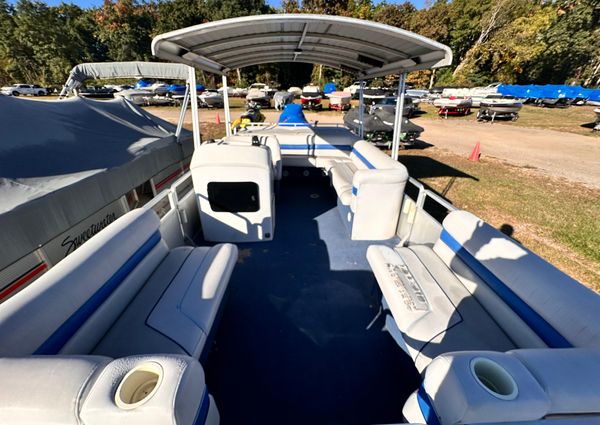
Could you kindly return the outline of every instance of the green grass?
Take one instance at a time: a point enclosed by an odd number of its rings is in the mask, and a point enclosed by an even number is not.
[[[409,168],[409,173],[449,199],[457,207],[470,211],[497,227],[507,224],[514,228],[513,237],[561,269],[600,293],[600,203],[600,190],[594,190],[563,180],[540,176],[530,169],[513,166],[497,160],[489,159],[473,162],[461,157],[435,148],[417,151],[413,150],[403,151],[400,160]]]
[[[593,110],[598,107],[590,106],[573,106],[566,108],[544,108],[528,105],[524,105],[519,114],[519,119],[516,121],[503,120],[501,124],[522,127],[548,129],[552,130],[572,133],[600,138],[600,132],[593,132],[592,129],[596,117]],[[445,119],[437,115],[437,110],[433,105],[429,104],[421,103],[421,109],[426,112],[423,116],[427,118]],[[456,120],[475,121],[478,109],[474,108],[469,116],[459,117],[452,117],[448,119]]]

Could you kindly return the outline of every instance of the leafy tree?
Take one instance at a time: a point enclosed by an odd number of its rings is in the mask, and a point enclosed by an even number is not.
[[[152,29],[156,19],[156,5],[147,3],[139,3],[135,0],[105,0],[103,7],[96,11],[95,16],[97,27],[97,37],[107,47],[108,58],[117,61],[142,60],[148,60],[152,57],[150,50]]]
[[[389,25],[408,30],[413,31],[413,21],[418,11],[416,7],[410,2],[407,1],[400,4],[390,4],[382,3],[375,8],[373,15],[373,20],[379,22]]]
[[[181,28],[199,24],[208,21],[209,15],[203,1],[199,0],[159,0],[157,7],[156,20],[152,30],[152,34],[156,35]]]

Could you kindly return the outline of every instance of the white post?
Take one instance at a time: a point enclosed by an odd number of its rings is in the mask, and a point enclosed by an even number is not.
[[[231,119],[229,103],[228,94],[228,88],[227,79],[226,75],[222,75],[222,80],[223,95],[224,105],[225,120],[226,128],[226,135],[229,136],[231,135]]]
[[[406,71],[399,75],[399,82],[398,91],[396,95],[396,108],[394,125],[394,129],[392,141],[392,149],[391,156],[394,160],[398,160],[400,138],[402,130],[403,114],[405,94],[405,87]]]
[[[189,102],[190,89],[189,85],[186,85],[186,88],[183,100],[182,101],[180,114],[175,135],[178,142],[179,142],[181,133],[183,126],[187,109]]]
[[[196,149],[200,146],[201,142],[201,136],[199,119],[198,110],[198,105],[197,92],[196,81],[195,68],[189,66],[189,76],[188,81],[190,92],[192,115],[192,122],[193,132],[194,148]]]
[[[360,80],[359,83],[359,136],[362,140],[364,137],[364,127],[363,123],[364,119],[364,96],[363,98],[364,92],[364,84],[365,84],[363,80]]]

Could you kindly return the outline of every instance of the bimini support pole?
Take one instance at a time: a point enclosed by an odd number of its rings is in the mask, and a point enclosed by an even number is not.
[[[190,86],[186,84],[186,88],[183,100],[181,106],[180,114],[175,134],[178,144],[180,141],[180,137],[183,126],[188,104],[189,104],[190,90]]]
[[[227,78],[225,74],[222,77],[223,96],[224,104],[225,121],[226,127],[226,135],[229,136],[231,135],[231,119],[229,103]]]
[[[402,131],[403,114],[405,94],[405,88],[406,72],[402,72],[399,77],[399,81],[398,90],[396,96],[396,108],[394,124],[394,129],[392,141],[392,149],[391,156],[394,160],[398,159],[399,150],[400,138]]]
[[[360,139],[364,139],[364,88],[365,82],[361,79],[359,82],[359,135]]]
[[[192,113],[192,123],[194,146],[194,150],[200,147],[201,141],[200,122],[199,124],[198,105],[197,92],[196,81],[195,68],[189,66],[189,75],[188,80],[190,96]]]

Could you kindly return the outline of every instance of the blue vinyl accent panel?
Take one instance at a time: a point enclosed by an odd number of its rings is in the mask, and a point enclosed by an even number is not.
[[[352,195],[355,195],[356,196],[358,192],[358,188],[353,186],[352,189]]]
[[[455,239],[450,234],[446,229],[443,229],[440,238],[449,248],[491,288],[550,348],[569,348],[573,346],[555,329],[543,318],[496,276],[471,254]]]
[[[202,399],[201,404],[197,412],[193,425],[205,425],[208,415],[210,406],[210,402],[208,390],[205,386],[204,393]]]
[[[352,151],[369,169],[376,169],[376,167],[363,156],[358,150],[354,149],[352,149]]]
[[[427,393],[422,384],[417,391],[417,399],[419,407],[427,424],[430,425],[441,425],[433,406]]]
[[[85,321],[89,319],[92,315],[106,300],[114,291],[157,244],[162,239],[160,234],[157,230],[106,282],[39,347],[33,354],[38,355],[58,354],[62,348],[77,331]]]
[[[331,145],[327,144],[317,145],[312,145],[304,144],[306,145],[286,144],[281,144],[279,149],[286,150],[333,150],[350,151],[353,147],[349,145]]]

